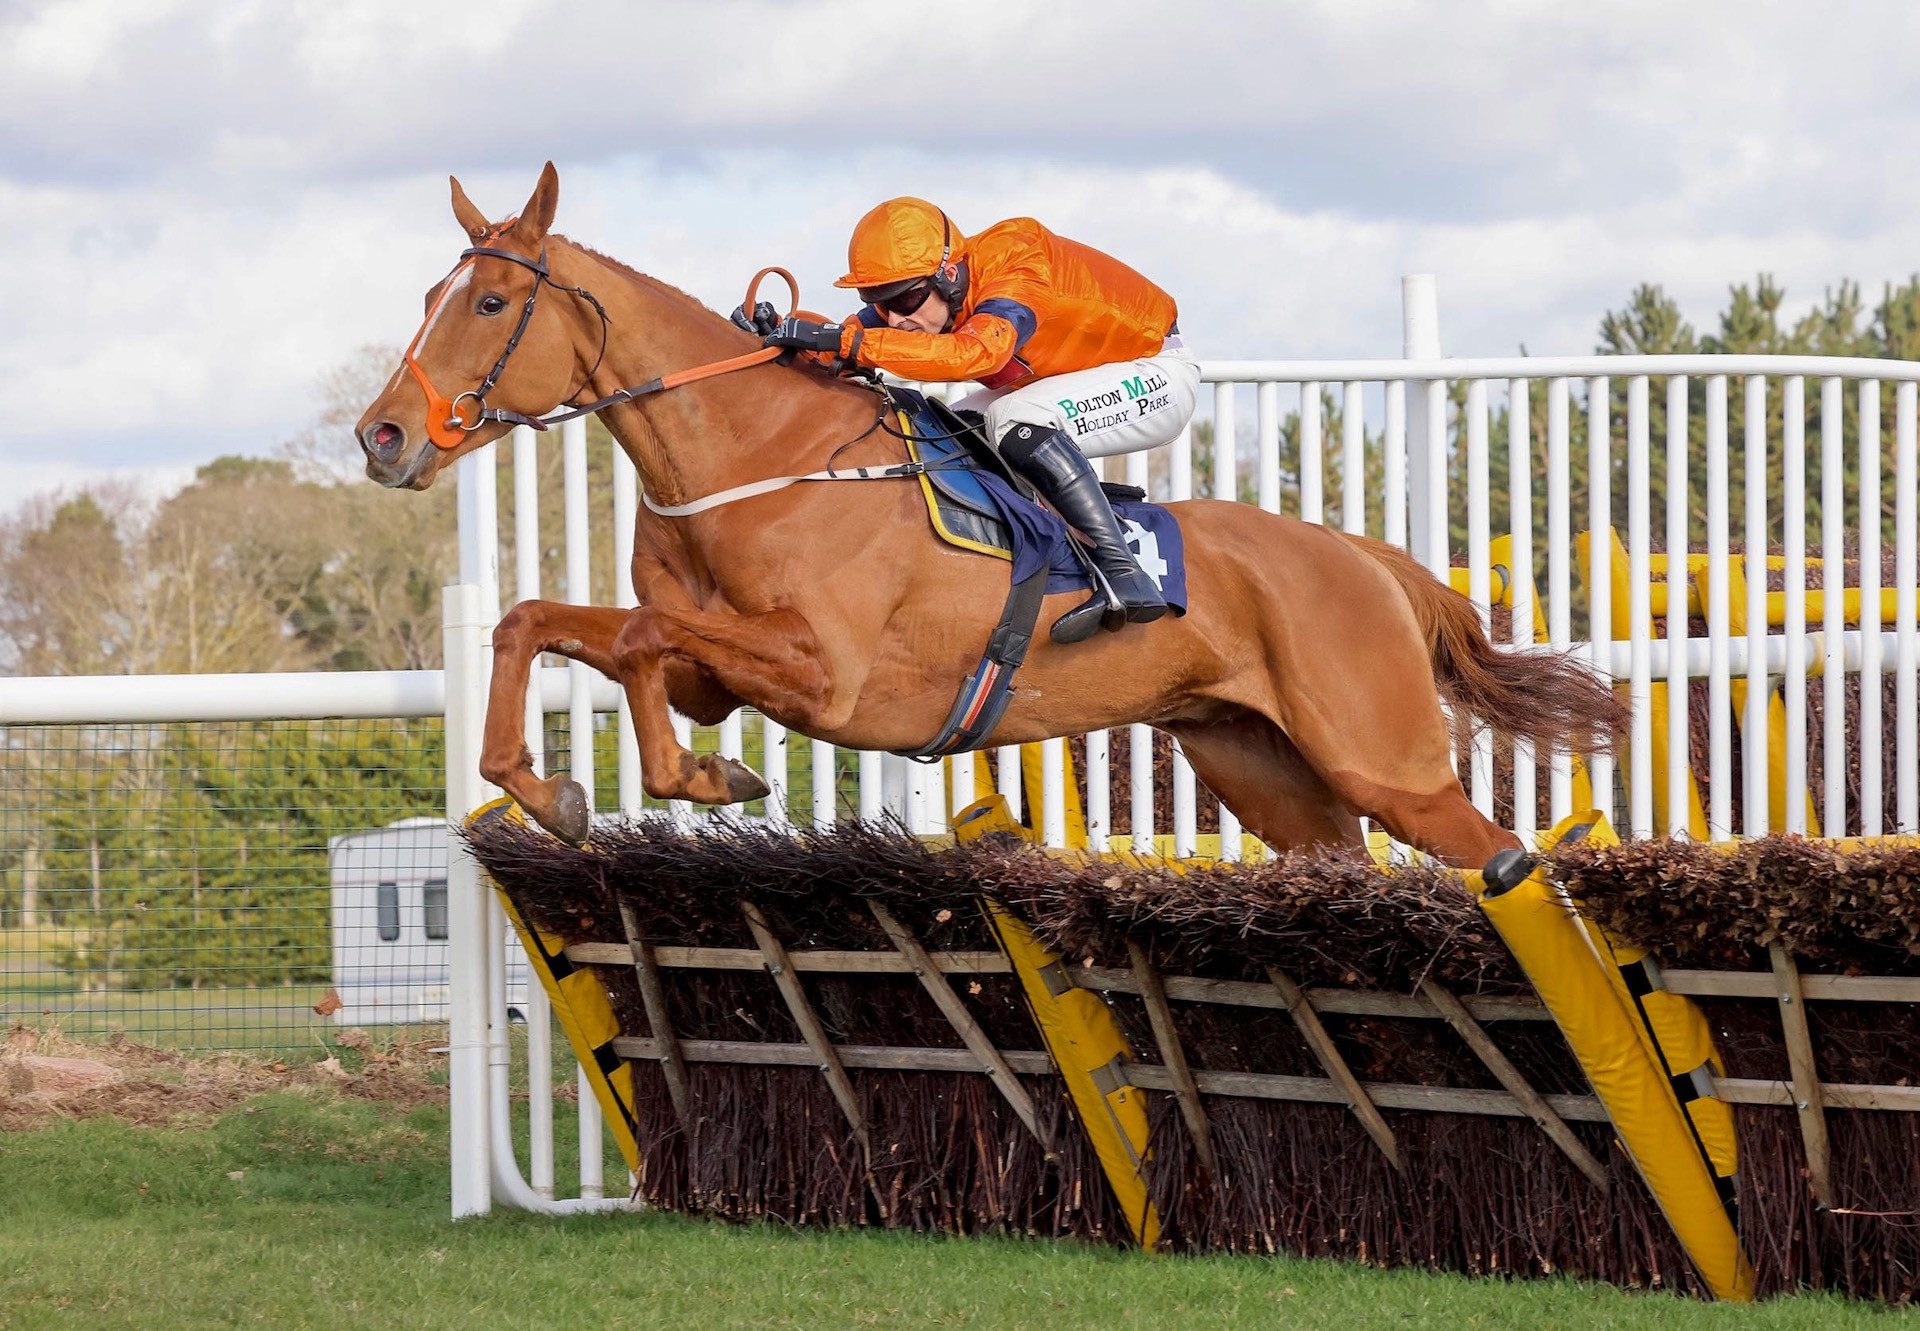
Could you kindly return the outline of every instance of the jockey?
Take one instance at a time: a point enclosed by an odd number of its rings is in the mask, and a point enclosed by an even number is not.
[[[1003,221],[970,238],[957,230],[938,207],[904,196],[879,205],[859,221],[849,245],[849,271],[835,285],[857,290],[865,308],[843,325],[791,317],[765,340],[770,345],[825,352],[914,381],[979,381],[982,389],[952,405],[981,414],[1005,461],[1091,543],[1092,561],[1104,582],[1089,601],[1060,617],[1052,631],[1057,642],[1080,642],[1098,630],[1159,619],[1168,609],[1154,583],[1138,566],[1088,459],[1166,445],[1189,423],[1196,405],[1199,370],[1178,336],[1175,300],[1138,273],[1102,252],[1052,233],[1030,217]]]

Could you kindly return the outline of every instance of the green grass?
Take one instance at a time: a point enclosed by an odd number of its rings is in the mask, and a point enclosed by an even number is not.
[[[445,1112],[342,1100],[327,1092],[282,1092],[252,1101],[208,1123],[142,1129],[111,1119],[72,1121],[0,1137],[0,1325],[8,1328],[227,1327],[323,1328],[654,1327],[1193,1327],[1407,1328],[1880,1327],[1920,1323],[1908,1313],[1808,1296],[1744,1309],[1560,1281],[1506,1283],[1288,1259],[1155,1257],[1031,1240],[938,1239],[900,1234],[794,1232],[777,1226],[729,1227],[665,1214],[587,1217],[558,1221],[507,1213],[456,1224],[445,1218]]]

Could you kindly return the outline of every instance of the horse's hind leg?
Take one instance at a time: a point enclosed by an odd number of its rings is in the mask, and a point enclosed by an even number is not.
[[[1266,637],[1265,678],[1250,690],[1242,677],[1235,700],[1265,716],[1282,730],[1302,758],[1349,813],[1378,821],[1397,839],[1460,867],[1480,868],[1498,851],[1520,845],[1516,838],[1479,813],[1466,797],[1452,768],[1451,735],[1441,704],[1432,648],[1410,601],[1384,569],[1327,532],[1319,539],[1317,580],[1307,577],[1307,559],[1291,585],[1288,616],[1274,622]],[[1269,585],[1287,587],[1276,573]]]
[[[1436,698],[1426,724],[1409,728],[1357,727],[1339,740],[1307,734],[1299,740],[1300,751],[1346,808],[1379,822],[1394,838],[1458,867],[1479,868],[1501,850],[1520,847],[1519,839],[1480,813],[1467,797],[1452,769],[1446,724]]]
[[[1226,722],[1173,722],[1161,727],[1176,737],[1199,778],[1239,817],[1243,825],[1276,851],[1322,845],[1353,846],[1364,844],[1359,823],[1301,756],[1287,736],[1267,718],[1244,710]]]

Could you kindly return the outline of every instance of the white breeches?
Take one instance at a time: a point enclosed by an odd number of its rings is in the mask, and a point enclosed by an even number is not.
[[[1010,426],[1022,423],[1060,430],[1088,457],[1095,458],[1150,449],[1170,443],[1191,420],[1197,403],[1200,368],[1175,337],[1157,355],[1034,380],[1004,389],[978,391],[952,404],[957,408],[980,412],[985,418],[989,435],[996,445]]]

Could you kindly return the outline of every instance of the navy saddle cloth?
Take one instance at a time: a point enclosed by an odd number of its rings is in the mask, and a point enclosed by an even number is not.
[[[911,390],[889,389],[905,423],[910,453],[928,468],[922,478],[933,526],[948,544],[1010,559],[1015,585],[1045,567],[1047,594],[1092,589],[1089,577],[1069,546],[1068,528],[1052,510],[1023,495],[1005,475],[981,434],[937,402]],[[1115,498],[1113,506],[1133,556],[1175,613],[1185,613],[1187,597],[1183,539],[1177,521],[1166,508],[1134,498]],[[1116,489],[1129,496],[1138,496],[1138,490],[1108,486],[1110,498]]]

